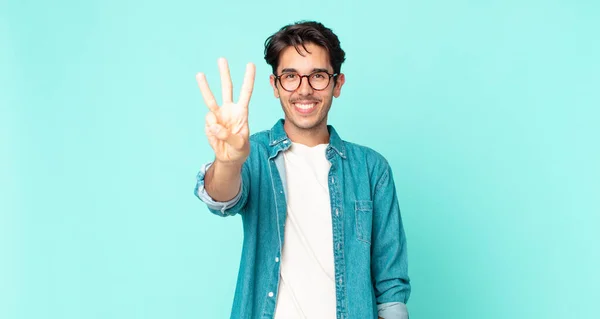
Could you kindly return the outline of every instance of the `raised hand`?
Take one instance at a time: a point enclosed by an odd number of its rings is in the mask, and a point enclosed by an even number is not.
[[[255,74],[255,66],[251,63],[247,64],[244,78],[239,99],[236,104],[233,101],[233,87],[227,60],[221,57],[218,62],[221,80],[222,92],[222,106],[218,105],[210,89],[205,76],[203,73],[197,73],[196,78],[203,98],[210,111],[206,116],[205,131],[208,138],[209,142],[215,153],[217,161],[224,163],[240,164],[244,162],[250,152],[248,118],[248,107],[253,89]]]

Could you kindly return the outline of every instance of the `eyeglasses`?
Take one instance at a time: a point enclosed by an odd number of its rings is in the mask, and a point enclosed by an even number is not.
[[[312,89],[319,91],[323,90],[327,88],[330,82],[331,78],[336,76],[339,74],[331,74],[327,72],[323,71],[318,71],[312,73],[308,75],[300,75],[295,72],[285,72],[278,76],[276,75],[275,77],[280,83],[283,89],[289,92],[292,92],[296,90],[300,87],[302,80],[305,76],[307,78],[308,82]]]

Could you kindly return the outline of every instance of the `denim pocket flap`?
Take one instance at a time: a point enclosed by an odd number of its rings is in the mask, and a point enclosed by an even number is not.
[[[373,202],[369,200],[358,200],[356,201],[355,202],[355,210],[358,211],[371,211],[372,213],[373,207]]]

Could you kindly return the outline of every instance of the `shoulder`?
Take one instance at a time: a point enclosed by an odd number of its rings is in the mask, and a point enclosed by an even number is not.
[[[251,142],[266,143],[268,144],[269,139],[270,135],[270,130],[265,130],[261,131],[251,134],[249,138]]]
[[[265,130],[258,132],[251,135],[249,139],[251,147],[251,149],[258,150],[268,150],[270,147],[270,130]]]
[[[383,181],[387,180],[392,175],[392,171],[388,161],[381,153],[369,147],[351,142],[344,141],[344,145],[347,156],[347,161],[350,167],[354,170],[354,174],[361,174],[360,172],[366,173],[371,181],[372,185],[378,185]]]
[[[264,158],[268,158],[270,151],[270,130],[264,130],[251,134],[249,138],[250,146],[250,154],[249,159],[253,158],[257,161]]]
[[[343,141],[346,151],[347,155],[350,160],[363,160],[369,163],[373,164],[373,166],[378,167],[385,169],[389,168],[389,164],[387,160],[382,154],[375,150],[369,147],[362,145],[346,141]]]
[[[393,184],[394,179],[392,169],[387,159],[380,153],[372,148],[354,143],[344,141],[346,150],[348,163],[352,170],[353,174],[367,174],[369,177],[371,187],[376,191],[382,189],[390,189],[395,191]]]

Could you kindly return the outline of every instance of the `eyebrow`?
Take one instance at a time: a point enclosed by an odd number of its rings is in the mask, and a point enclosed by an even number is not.
[[[290,73],[292,72],[299,73],[296,69],[292,68],[285,68],[280,72],[285,73]],[[312,68],[314,69],[310,72],[312,73],[317,72],[325,72],[329,73],[329,71],[327,69],[323,68]]]

